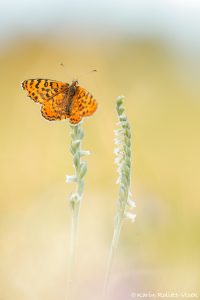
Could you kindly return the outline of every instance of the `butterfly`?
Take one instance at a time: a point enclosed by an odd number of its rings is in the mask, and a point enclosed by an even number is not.
[[[41,104],[41,112],[43,117],[49,121],[53,121],[65,119],[69,118],[70,123],[77,124],[81,121],[83,117],[91,116],[95,112],[97,108],[97,103],[93,96],[87,91],[83,88],[78,85],[78,81],[74,80],[71,84],[54,80],[46,79],[29,79],[22,82],[22,88],[28,92],[28,96],[34,101]]]

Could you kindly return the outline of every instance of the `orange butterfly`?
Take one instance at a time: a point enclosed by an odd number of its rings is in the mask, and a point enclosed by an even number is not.
[[[81,121],[83,117],[90,116],[94,113],[97,108],[97,103],[93,96],[83,88],[79,86],[77,79],[70,84],[58,81],[46,79],[29,79],[22,82],[22,88],[28,91],[28,96],[33,100],[38,103],[42,104],[41,108],[41,112],[44,118],[50,121],[56,120],[60,120],[69,118],[71,124],[77,124]]]

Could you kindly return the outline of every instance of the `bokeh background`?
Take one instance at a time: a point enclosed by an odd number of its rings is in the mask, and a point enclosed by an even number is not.
[[[117,95],[125,94],[125,105],[133,135],[133,161],[132,184],[133,195],[137,205],[135,223],[124,223],[118,250],[115,259],[109,289],[109,299],[122,300],[133,300],[133,292],[144,293],[178,293],[177,299],[183,299],[182,293],[199,293],[200,279],[200,191],[199,187],[200,173],[200,71],[200,4],[198,0],[103,0],[99,1],[85,0],[68,1],[60,0],[39,1],[11,0],[1,2],[0,50],[1,94],[0,124],[1,144],[0,156],[1,160],[0,271],[0,300],[52,300],[65,299],[69,249],[70,212],[68,200],[73,187],[65,183],[65,175],[73,172],[71,156],[69,149],[70,133],[68,122],[49,122],[41,117],[39,105],[28,99],[19,82],[29,78],[47,78],[70,82],[73,78],[79,78],[80,84],[92,93],[99,103],[99,108],[95,115],[84,122],[85,137],[83,148],[92,151],[88,160],[88,171],[85,181],[85,190],[81,213],[75,299],[100,299],[109,247],[111,241],[118,188],[115,183],[117,176],[114,161],[113,131],[116,127],[115,99]],[[85,74],[93,69],[98,69],[97,73]],[[61,62],[66,68],[60,67]]]

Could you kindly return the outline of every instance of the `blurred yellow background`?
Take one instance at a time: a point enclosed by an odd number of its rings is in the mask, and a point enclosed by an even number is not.
[[[83,148],[92,152],[87,159],[88,167],[85,182],[84,198],[82,202],[79,238],[77,287],[75,299],[100,299],[105,269],[112,233],[118,188],[115,183],[117,176],[114,160],[114,130],[116,126],[115,98],[122,93],[125,97],[125,105],[133,136],[133,157],[132,188],[137,207],[135,211],[137,215],[135,224],[124,223],[118,250],[115,260],[109,288],[110,299],[121,300],[133,300],[133,293],[178,292],[176,299],[183,299],[182,293],[199,293],[200,279],[200,191],[199,187],[200,169],[200,142],[199,138],[200,122],[199,32],[193,32],[191,12],[195,12],[196,22],[200,7],[197,1],[169,2],[163,1],[168,9],[164,9],[158,2],[151,1],[152,6],[146,1],[137,9],[139,1],[121,1],[98,4],[96,9],[90,1],[62,2],[45,2],[40,6],[37,2],[19,0],[10,4],[10,15],[8,11],[8,4],[4,4],[2,11],[2,36],[0,50],[1,82],[1,156],[1,198],[0,296],[1,300],[53,300],[64,299],[68,265],[69,247],[70,212],[68,200],[73,187],[65,183],[65,175],[73,173],[71,155],[69,150],[70,132],[68,121],[48,122],[40,115],[40,107],[30,100],[20,86],[21,81],[30,78],[46,78],[69,82],[78,77],[80,85],[92,93],[98,102],[98,110],[92,118],[86,119],[83,125],[85,133]],[[165,20],[166,31],[164,35],[160,22],[163,10],[170,17]],[[187,24],[180,18],[176,20],[176,9],[186,17]],[[187,26],[186,40],[179,38]],[[84,74],[93,69],[97,69],[98,73]],[[140,15],[133,19],[139,10]],[[172,33],[178,28],[177,35]],[[61,61],[66,67],[60,67]],[[48,11],[50,5],[53,12]]]

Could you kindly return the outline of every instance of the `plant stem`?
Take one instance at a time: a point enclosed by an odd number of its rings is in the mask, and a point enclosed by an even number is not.
[[[69,269],[68,288],[67,296],[67,300],[73,299],[73,294],[75,277],[76,263],[77,249],[78,233],[79,217],[80,207],[80,203],[78,203],[78,204],[74,206],[75,207],[71,209],[71,227],[70,246],[70,254]]]
[[[106,299],[107,295],[107,291],[110,277],[113,264],[114,258],[118,244],[119,239],[121,231],[123,218],[121,218],[118,223],[114,229],[112,240],[110,248],[110,250],[108,258],[106,271],[104,284],[103,293],[103,299]]]
[[[78,233],[79,220],[80,210],[80,206],[82,198],[84,187],[83,177],[85,176],[87,169],[86,162],[81,160],[81,157],[89,154],[89,151],[81,151],[81,142],[84,136],[83,130],[80,124],[75,126],[71,126],[71,147],[70,149],[73,156],[73,164],[75,171],[75,175],[67,176],[66,182],[74,182],[76,185],[75,192],[71,194],[70,198],[71,216],[71,224],[70,247],[70,253],[69,270],[69,274],[67,288],[67,295],[66,300],[70,300],[74,298],[74,288],[76,276],[76,264]]]
[[[119,128],[115,132],[116,135],[115,142],[117,144],[117,148],[115,150],[117,157],[115,161],[118,167],[119,178],[118,178],[117,182],[119,185],[119,192],[117,202],[117,206],[114,225],[113,235],[110,248],[107,265],[105,278],[103,292],[103,299],[107,299],[107,291],[113,263],[114,258],[118,244],[123,223],[123,220],[127,218],[133,222],[136,216],[131,213],[127,212],[128,206],[132,208],[135,206],[134,202],[130,198],[131,193],[130,192],[131,163],[131,133],[129,124],[125,112],[123,105],[124,96],[119,96],[116,100],[116,108],[118,117],[118,121]]]

